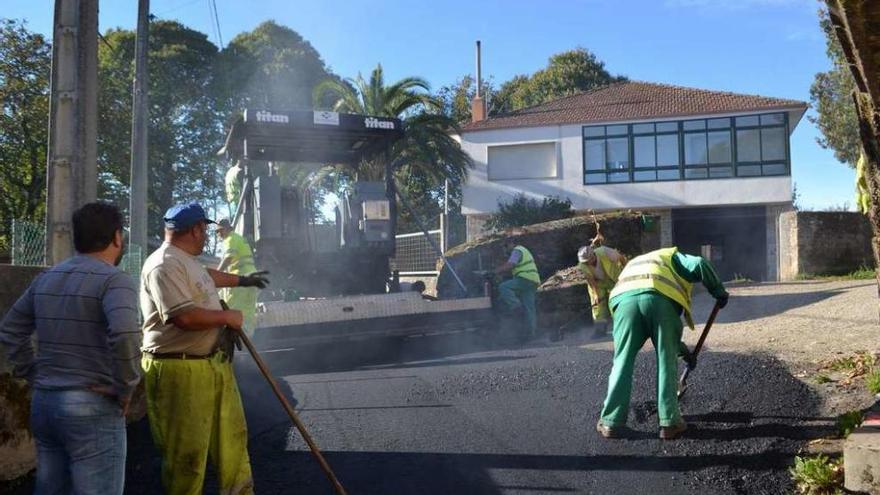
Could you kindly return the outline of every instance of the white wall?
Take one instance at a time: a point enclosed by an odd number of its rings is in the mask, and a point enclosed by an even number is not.
[[[583,185],[583,142],[581,124],[543,127],[501,129],[462,133],[461,146],[472,158],[475,165],[463,190],[463,214],[494,213],[500,200],[506,201],[521,192],[538,198],[553,195],[570,198],[575,209],[659,208],[700,206],[787,203],[791,201],[791,176],[737,178],[723,179],[591,185]],[[558,177],[545,179],[516,179],[488,181],[488,148],[492,146],[557,142]]]

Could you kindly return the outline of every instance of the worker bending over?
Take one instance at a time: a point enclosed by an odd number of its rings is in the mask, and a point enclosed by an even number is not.
[[[608,301],[609,294],[616,283],[620,273],[626,263],[626,258],[616,250],[609,247],[599,246],[600,247],[582,246],[578,252],[579,268],[585,277],[587,282],[590,299],[593,320],[595,328],[593,338],[602,338],[608,333],[608,323],[611,318]]]
[[[511,251],[508,260],[495,269],[495,274],[499,275],[510,271],[512,275],[511,279],[501,283],[498,288],[498,296],[507,311],[512,312],[519,307],[523,308],[526,318],[530,337],[535,338],[537,331],[536,308],[535,303],[537,289],[540,284],[540,276],[534,258],[528,249],[508,240],[504,245],[505,251]]]
[[[165,242],[146,259],[141,273],[140,304],[143,315],[143,365],[148,418],[154,441],[162,457],[162,484],[168,494],[194,494],[202,492],[207,459],[210,458],[216,470],[221,494],[253,494],[253,483],[247,449],[247,430],[241,400],[229,357],[219,347],[221,330],[226,327],[239,332],[243,322],[241,311],[222,309],[216,287],[266,287],[266,278],[236,275],[205,268],[196,257],[202,253],[207,237],[208,224],[213,223],[197,203],[173,206],[165,214]]]
[[[657,398],[661,439],[675,439],[687,428],[680,413],[677,395],[677,358],[682,352],[682,312],[690,328],[694,327],[691,312],[691,299],[692,283],[701,281],[721,307],[725,306],[729,296],[709,262],[703,258],[684,254],[674,247],[658,250],[636,257],[626,265],[610,295],[610,308],[613,315],[614,354],[607,395],[596,430],[605,438],[615,438],[620,436],[627,420],[631,396],[634,360],[648,338],[654,343],[657,363]]]

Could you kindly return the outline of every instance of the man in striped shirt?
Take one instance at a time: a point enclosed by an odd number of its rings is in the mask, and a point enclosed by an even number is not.
[[[73,233],[76,255],[40,274],[10,310],[0,325],[0,338],[15,376],[28,379],[33,391],[30,422],[37,449],[36,493],[85,493],[122,494],[124,485],[126,446],[125,416],[132,393],[140,379],[141,335],[137,315],[136,291],[131,277],[117,268],[123,252],[122,215],[113,205],[91,202],[73,213]],[[32,334],[36,334],[36,355],[32,343]]]

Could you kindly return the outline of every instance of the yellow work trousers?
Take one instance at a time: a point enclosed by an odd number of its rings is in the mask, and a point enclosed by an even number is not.
[[[605,279],[596,281],[598,292],[594,291],[588,283],[587,287],[590,298],[593,320],[594,322],[599,323],[608,321],[611,317],[608,298],[611,291],[615,285],[613,281]],[[597,303],[601,298],[601,302]]]
[[[207,459],[210,458],[217,472],[221,494],[253,494],[254,488],[247,448],[247,429],[241,401],[231,363],[223,362],[220,353],[209,359],[154,359],[146,355],[142,359],[147,405],[147,412],[154,442],[162,457],[162,484],[169,495],[194,495],[202,493]]]
[[[230,308],[242,312],[243,320],[243,328],[245,332],[249,337],[253,337],[257,297],[257,288],[253,287],[236,287],[234,288],[225,288],[220,291],[220,297],[225,300]]]

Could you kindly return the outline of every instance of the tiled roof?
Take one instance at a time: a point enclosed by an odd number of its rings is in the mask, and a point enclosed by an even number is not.
[[[485,120],[464,125],[462,130],[466,132],[487,129],[621,121],[717,114],[722,113],[784,109],[804,111],[808,106],[805,102],[794,100],[691,88],[662,84],[633,81],[618,83],[554,100],[544,104],[519,110],[506,114],[491,117]]]

